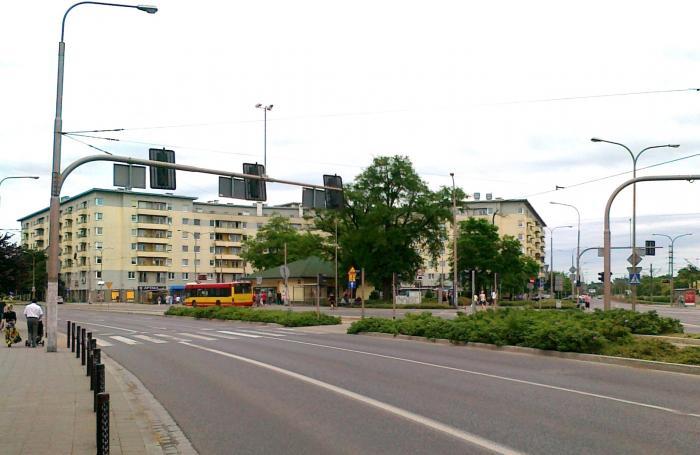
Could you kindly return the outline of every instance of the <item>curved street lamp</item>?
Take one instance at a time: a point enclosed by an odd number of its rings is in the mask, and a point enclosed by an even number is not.
[[[47,267],[48,282],[47,291],[47,352],[57,352],[57,346],[56,338],[57,326],[58,268],[58,255],[59,241],[58,230],[60,214],[60,193],[61,157],[62,118],[62,109],[64,72],[65,44],[64,40],[66,19],[70,11],[77,6],[85,4],[129,8],[137,9],[153,15],[159,10],[156,6],[142,5],[134,5],[89,1],[75,3],[67,9],[62,19],[61,34],[59,45],[55,121],[54,119],[51,194],[49,217],[49,259]]]
[[[678,148],[680,144],[670,144],[651,146],[643,149],[635,155],[627,146],[621,143],[606,140],[594,137],[590,139],[593,142],[602,142],[620,146],[627,150],[633,161],[633,178],[636,178],[636,170],[639,157],[647,150],[658,148]],[[636,242],[636,182],[633,186],[633,205],[632,228],[632,256],[637,257]],[[636,311],[636,304],[637,288],[636,286],[632,286],[632,310]]]
[[[556,202],[551,201],[550,204],[555,205],[559,205],[568,207],[572,208],[576,211],[577,215],[577,244],[576,255],[577,259],[576,264],[576,290],[575,294],[578,303],[578,297],[580,293],[580,230],[580,213],[578,209],[573,205],[564,203]]]
[[[686,233],[674,237],[664,234],[652,234],[652,236],[659,236],[663,237],[668,238],[670,242],[669,251],[669,264],[670,286],[670,306],[673,306],[674,302],[674,297],[673,293],[674,289],[673,277],[674,269],[673,271],[674,255],[674,244],[676,240],[682,237],[693,235],[692,233]]]

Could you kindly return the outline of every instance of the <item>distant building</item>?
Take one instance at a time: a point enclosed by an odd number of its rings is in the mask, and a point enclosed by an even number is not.
[[[309,224],[300,205],[268,206],[262,203],[243,205],[196,201],[195,197],[101,189],[91,189],[73,197],[62,197],[59,238],[60,278],[65,284],[65,298],[72,301],[128,301],[151,302],[168,292],[172,294],[181,293],[185,283],[194,281],[225,282],[239,279],[252,272],[252,268],[241,258],[242,241],[253,235],[275,214],[289,218],[292,226],[301,229]],[[47,249],[49,238],[49,208],[21,217],[22,245],[34,249]]]

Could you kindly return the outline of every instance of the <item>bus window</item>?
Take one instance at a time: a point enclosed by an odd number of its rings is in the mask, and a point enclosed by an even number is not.
[[[251,284],[249,283],[238,283],[234,284],[234,290],[235,294],[247,294],[251,293]]]

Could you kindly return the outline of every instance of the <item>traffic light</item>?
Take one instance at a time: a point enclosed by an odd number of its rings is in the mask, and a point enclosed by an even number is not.
[[[604,280],[604,272],[600,272],[599,271],[598,276],[599,281],[603,282]]]
[[[327,279],[326,275],[322,274],[318,274],[317,279],[318,284],[321,285],[326,284],[327,280]]]
[[[150,185],[152,189],[175,190],[176,188],[176,174],[175,169],[171,169],[157,166],[150,166]],[[170,163],[175,163],[175,151],[164,149],[155,149],[151,148],[149,151],[149,159],[152,161],[158,161]]]
[[[266,184],[264,180],[252,179],[244,178],[245,194],[245,200],[266,201]],[[259,164],[243,163],[243,173],[249,175],[265,176],[265,169],[263,165]]]
[[[646,242],[645,240],[645,245],[646,255],[649,256],[655,256],[655,249],[656,249],[654,240],[647,240]]]
[[[342,177],[335,175],[323,175],[324,183],[325,187],[339,188],[339,190],[331,190],[325,189],[326,209],[342,209],[344,204]]]

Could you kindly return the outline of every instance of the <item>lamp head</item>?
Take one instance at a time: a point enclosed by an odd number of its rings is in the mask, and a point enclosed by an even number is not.
[[[139,5],[135,7],[139,10],[147,12],[149,14],[155,14],[158,10],[159,9],[155,6],[147,5]]]
[[[668,147],[675,148],[677,148],[681,145],[677,144],[669,144]]]
[[[592,142],[602,142],[603,140],[599,138],[594,137],[590,139]]]
[[[255,105],[256,108],[260,108],[263,106],[261,105],[263,104],[259,103]]]
[[[273,106],[271,103],[270,105],[268,105],[266,109],[269,110],[270,110],[274,107]]]

